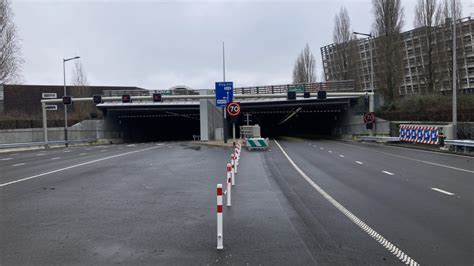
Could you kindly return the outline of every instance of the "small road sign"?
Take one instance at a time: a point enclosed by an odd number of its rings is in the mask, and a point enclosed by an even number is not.
[[[288,91],[291,92],[304,93],[305,91],[306,90],[302,87],[292,87],[288,88]]]
[[[237,116],[239,115],[241,110],[240,105],[236,102],[231,102],[231,103],[227,105],[227,114],[230,116]]]
[[[369,124],[375,123],[375,113],[373,112],[367,112],[365,113],[364,114],[364,123]]]
[[[229,103],[233,102],[233,82],[216,82],[215,85],[216,107],[226,107]]]
[[[42,93],[42,98],[45,99],[55,99],[57,98],[57,94],[55,93]]]
[[[58,110],[58,106],[56,105],[46,105],[45,108],[47,111],[54,111]]]

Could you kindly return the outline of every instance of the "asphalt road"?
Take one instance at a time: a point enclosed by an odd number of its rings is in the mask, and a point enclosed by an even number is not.
[[[96,264],[193,265],[197,264],[302,265],[401,265],[404,253],[415,262],[430,265],[473,265],[474,235],[474,163],[473,158],[375,145],[319,140],[278,140],[283,150],[273,141],[271,150],[264,152],[249,152],[244,150],[232,195],[232,207],[224,207],[224,250],[216,251],[216,183],[225,183],[225,166],[230,156],[230,149],[218,147],[198,146],[187,143],[154,143],[113,145],[5,153],[0,155],[0,265]],[[294,167],[285,154],[294,162]]]

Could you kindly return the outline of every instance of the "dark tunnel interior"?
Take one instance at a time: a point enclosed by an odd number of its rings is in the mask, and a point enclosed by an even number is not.
[[[261,136],[272,138],[282,136],[302,136],[302,135],[326,138],[330,137],[332,129],[338,121],[343,111],[336,108],[330,109],[300,108],[302,109],[294,108],[266,109],[261,109],[257,110],[249,108],[243,109],[241,115],[236,119],[229,119],[228,134],[229,138],[232,138],[232,122],[236,122],[236,136],[239,137],[239,126],[247,124],[247,118],[250,125],[259,124],[261,128]],[[185,140],[192,140],[194,135],[200,135],[200,131],[199,110],[171,111],[148,110],[141,112],[117,112],[114,117],[116,123],[121,132],[121,137],[127,142],[145,142],[162,141]]]

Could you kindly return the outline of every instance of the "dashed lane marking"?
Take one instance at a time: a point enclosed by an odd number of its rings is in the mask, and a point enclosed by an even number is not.
[[[339,155],[339,157],[344,158],[344,155]]]
[[[325,148],[320,147],[320,150],[323,150]]]
[[[101,150],[101,152],[107,152],[107,150]]]
[[[431,188],[432,190],[448,195],[452,196],[456,194],[437,188]]]
[[[146,148],[132,151],[115,155],[102,158],[82,163],[62,168],[32,176],[12,181],[5,183],[0,184],[0,187],[2,187],[29,180],[51,174],[71,169],[90,164],[98,162],[115,158],[140,152],[160,148],[166,146],[156,146],[154,147]]]
[[[61,158],[62,157],[53,157],[55,158],[51,158],[51,160],[57,160]]]
[[[43,156],[47,154],[44,153],[38,153],[40,154],[36,154],[36,156]]]
[[[8,157],[10,158],[5,158],[1,159],[2,161],[6,161],[14,159],[12,158]]]
[[[384,173],[389,175],[393,175],[395,174],[387,171],[381,171]]]
[[[289,156],[278,142],[274,140],[277,145],[289,162],[302,177],[318,192],[336,208],[341,212],[360,228],[367,233],[367,234],[378,242],[401,261],[408,265],[420,265],[400,249],[389,241],[352,213],[325,191],[308,176],[303,172]]]
[[[363,162],[359,161],[354,161],[358,164],[363,165]]]
[[[14,167],[25,165],[27,163],[20,163],[12,165]]]
[[[332,153],[332,151],[330,150],[327,152]]]
[[[86,153],[82,153],[78,155],[80,155],[80,156],[88,154]]]
[[[67,153],[71,152],[71,150],[70,150],[66,150],[62,152]]]

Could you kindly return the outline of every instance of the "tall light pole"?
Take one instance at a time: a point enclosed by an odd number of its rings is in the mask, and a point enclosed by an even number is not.
[[[453,92],[452,93],[453,100],[452,101],[453,106],[452,107],[452,129],[452,137],[453,139],[457,139],[457,78],[456,74],[457,68],[456,34],[456,13],[455,2],[457,1],[452,1],[452,7],[453,35],[453,41],[452,45],[453,45],[452,49],[453,53],[453,59],[452,88]]]
[[[372,34],[369,34],[357,32],[353,32],[353,34],[366,36],[369,37],[369,44],[371,67],[370,82],[370,86],[371,92],[374,92],[374,81],[373,60],[373,54],[372,52],[373,48],[372,46],[373,38]]]
[[[67,96],[66,82],[65,65],[66,62],[69,61],[81,58],[78,56],[74,56],[76,57],[67,58],[63,58],[63,71],[64,89],[64,95],[62,96]],[[65,144],[67,148],[68,146],[68,134],[67,129],[68,125],[67,114],[67,105],[64,105],[64,122],[65,120],[64,129],[64,134]]]

